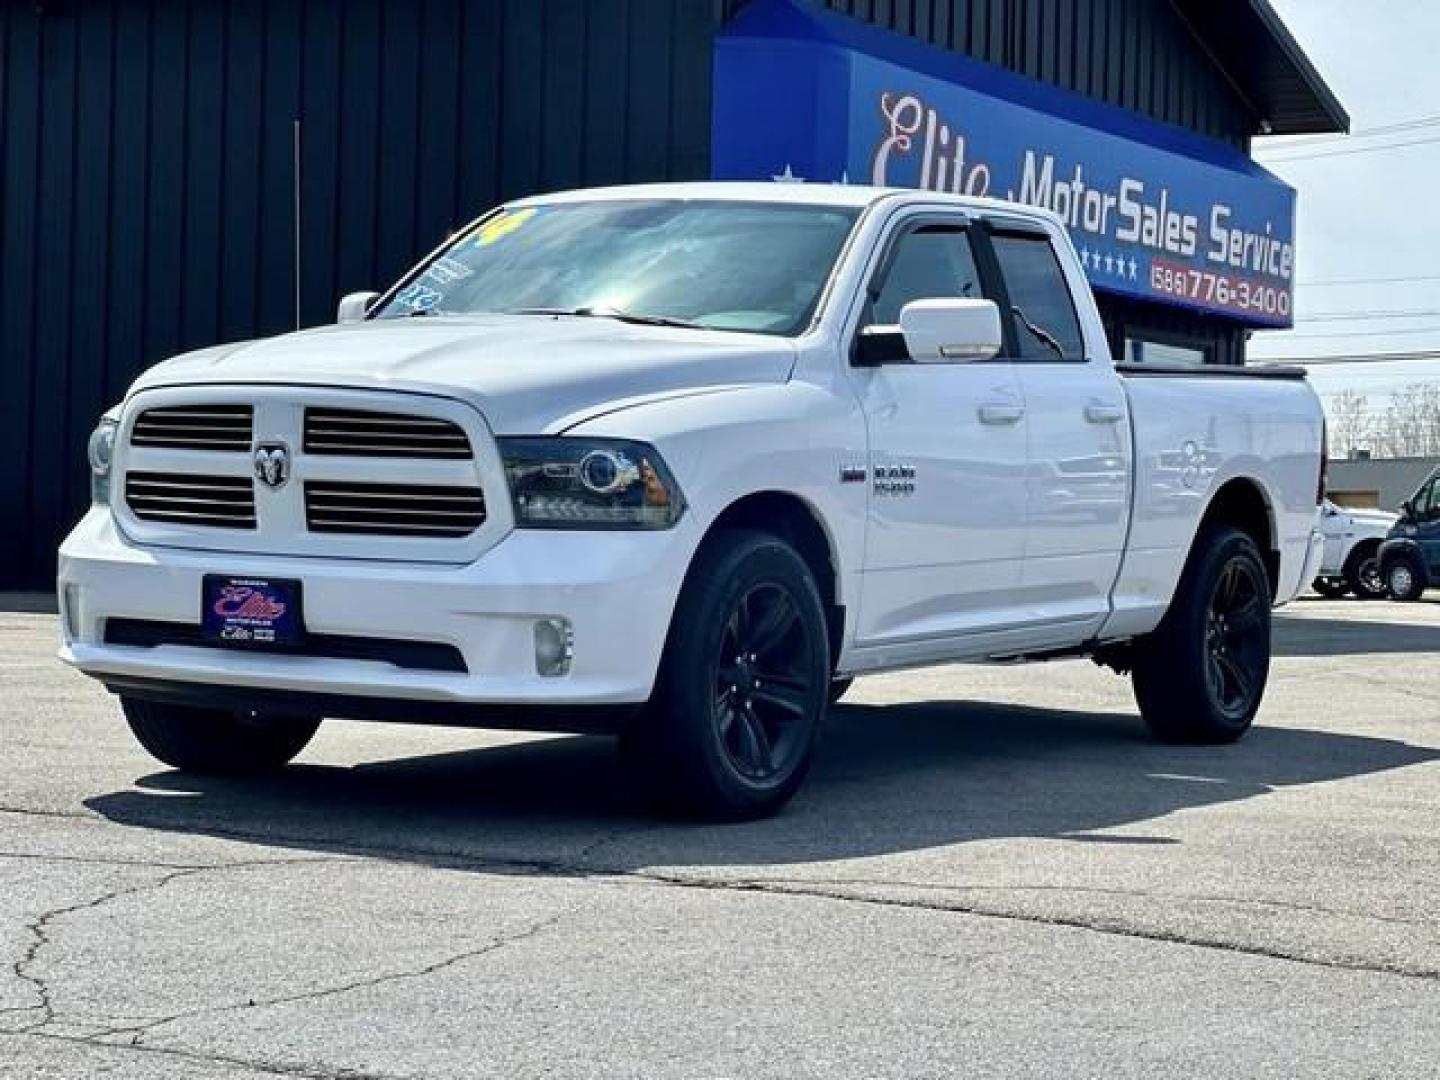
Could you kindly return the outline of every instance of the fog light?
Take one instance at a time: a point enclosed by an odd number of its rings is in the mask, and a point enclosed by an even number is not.
[[[66,583],[61,590],[60,600],[62,624],[67,641],[74,641],[79,638],[80,610],[80,589],[78,585],[71,583]]]
[[[569,621],[561,618],[549,618],[537,621],[534,625],[534,641],[537,673],[543,677],[561,677],[568,674],[573,656],[573,631]]]

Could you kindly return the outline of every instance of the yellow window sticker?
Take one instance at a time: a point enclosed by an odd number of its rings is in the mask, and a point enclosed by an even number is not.
[[[513,212],[507,212],[489,220],[476,230],[473,240],[474,246],[481,247],[490,246],[519,229],[537,213],[536,208],[532,207]]]

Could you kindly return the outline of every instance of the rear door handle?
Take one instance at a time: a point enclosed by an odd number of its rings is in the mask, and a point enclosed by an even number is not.
[[[1010,425],[1019,422],[1025,414],[1023,405],[1004,403],[986,403],[979,406],[978,413],[982,423],[989,425]]]
[[[1118,405],[1108,404],[1097,402],[1092,402],[1085,407],[1085,417],[1089,422],[1098,424],[1103,423],[1115,423],[1124,419],[1124,410]]]

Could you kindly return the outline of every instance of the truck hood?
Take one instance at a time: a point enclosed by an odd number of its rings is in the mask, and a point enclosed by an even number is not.
[[[134,385],[136,391],[165,386],[250,383],[285,384],[432,393],[466,400],[481,410],[496,434],[556,433],[599,413],[666,396],[785,381],[793,368],[796,353],[790,342],[772,336],[634,325],[603,318],[531,316],[440,317],[331,326],[186,354],[152,368]]]

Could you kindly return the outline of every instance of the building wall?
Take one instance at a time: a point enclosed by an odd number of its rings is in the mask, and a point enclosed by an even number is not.
[[[1397,512],[1402,502],[1415,492],[1421,483],[1440,467],[1440,458],[1420,458],[1341,460],[1331,462],[1329,487],[1331,500],[1344,507],[1375,508]]]
[[[0,588],[41,584],[52,578],[54,546],[86,500],[85,440],[97,416],[145,366],[192,347],[285,331],[296,323],[293,123],[301,120],[298,304],[302,324],[329,321],[339,294],[390,281],[454,226],[507,196],[574,186],[707,176],[712,38],[740,0],[122,0],[38,0],[0,4],[0,507]],[[838,10],[1241,145],[1254,124],[1167,0],[828,0]],[[1112,331],[1187,318],[1147,304],[1106,304]],[[1239,358],[1239,335],[1226,331],[1225,357]],[[1202,320],[1188,320],[1196,332],[1221,333]]]

